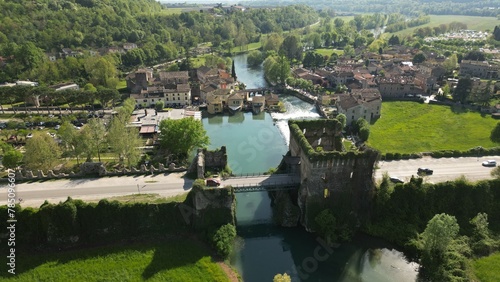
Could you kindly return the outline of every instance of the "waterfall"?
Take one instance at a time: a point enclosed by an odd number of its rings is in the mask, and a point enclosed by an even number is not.
[[[283,102],[286,108],[286,113],[271,113],[271,116],[275,122],[275,123],[286,142],[287,146],[289,145],[290,137],[290,132],[288,126],[288,120],[293,119],[316,119],[321,117],[314,106],[308,103],[303,101],[296,97],[292,96],[287,96],[282,98],[282,102]]]

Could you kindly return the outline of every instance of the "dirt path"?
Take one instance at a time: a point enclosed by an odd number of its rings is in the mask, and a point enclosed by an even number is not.
[[[230,282],[240,282],[241,280],[239,278],[238,274],[229,266],[226,263],[222,262],[218,262],[219,265],[226,274]]]

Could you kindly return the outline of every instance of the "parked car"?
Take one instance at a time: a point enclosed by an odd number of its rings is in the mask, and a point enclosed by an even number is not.
[[[431,175],[433,174],[433,170],[428,168],[418,168],[417,173],[419,175]]]
[[[403,183],[405,182],[401,179],[397,177],[390,177],[390,181],[394,183]]]
[[[206,180],[206,185],[210,187],[217,187],[221,185],[221,182],[220,181],[216,179],[211,178]]]
[[[495,167],[497,163],[496,162],[495,160],[489,160],[482,162],[482,165],[486,167]]]

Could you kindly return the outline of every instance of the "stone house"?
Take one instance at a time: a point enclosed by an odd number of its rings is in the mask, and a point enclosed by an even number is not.
[[[460,75],[464,76],[468,75],[472,77],[477,77],[485,79],[494,78],[498,78],[498,72],[499,68],[497,65],[493,65],[486,61],[477,61],[467,60],[463,60],[460,64]]]
[[[222,96],[213,94],[214,93],[209,93],[206,98],[207,107],[207,111],[209,114],[213,114],[222,113],[224,108],[224,101]]]
[[[346,117],[346,124],[349,125],[361,118],[366,120],[371,123],[381,116],[381,112],[382,98],[378,89],[370,88],[363,89],[352,89],[350,93],[341,94],[335,95],[338,114],[344,114]]]
[[[239,111],[242,109],[244,102],[245,98],[243,94],[236,92],[232,92],[234,93],[229,94],[227,98],[227,106],[230,111],[230,112],[234,112]]]
[[[269,93],[267,94],[265,94],[265,102],[268,107],[278,106],[279,102],[279,98],[277,94]]]
[[[188,84],[189,80],[189,76],[188,71],[169,71],[171,72],[161,71],[163,72],[159,72],[159,80],[164,84]]]
[[[189,84],[179,84],[171,86],[149,86],[144,90],[139,93],[129,95],[131,98],[135,99],[137,105],[143,107],[153,107],[158,102],[163,102],[166,107],[170,107],[190,105],[191,103],[191,90]]]
[[[419,94],[423,94],[423,90],[414,84],[414,77],[410,76],[395,76],[393,77],[386,77],[378,78],[378,82],[380,94],[381,94],[382,98],[402,98],[410,94],[415,95]]]
[[[256,114],[258,114],[264,110],[266,105],[266,103],[265,96],[259,95],[257,95],[252,97],[252,112]]]
[[[139,93],[143,90],[147,89],[148,85],[153,81],[153,70],[148,68],[143,68],[145,69],[140,69],[134,72],[127,75],[125,79],[126,80],[127,88],[130,92],[131,93]]]
[[[431,91],[436,90],[436,86],[437,82],[441,80],[446,71],[441,65],[437,64],[433,64],[428,62],[424,62],[418,66],[418,71],[415,76],[415,85],[421,88],[425,92],[429,94]]]

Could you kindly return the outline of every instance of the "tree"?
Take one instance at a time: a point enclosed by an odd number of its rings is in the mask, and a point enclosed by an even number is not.
[[[302,57],[302,48],[299,37],[295,35],[288,35],[284,40],[280,48],[280,52],[282,52],[288,59],[301,61]]]
[[[291,282],[291,277],[286,273],[282,274],[276,274],[273,279],[273,282]]]
[[[425,55],[423,53],[419,53],[417,54],[413,57],[412,63],[413,62],[415,64],[423,63],[426,59]]]
[[[164,103],[163,101],[159,101],[155,103],[155,110],[158,111],[162,111],[164,107]]]
[[[224,258],[226,258],[231,254],[232,250],[233,241],[236,236],[236,230],[233,224],[227,224],[220,227],[215,233],[212,238],[212,242],[214,245],[219,255],[220,255]]]
[[[177,155],[179,157],[184,158],[196,147],[202,147],[209,144],[209,139],[205,131],[201,122],[191,117],[177,120],[170,119],[161,121],[159,126],[160,132],[159,136],[160,142],[160,146],[165,149],[171,154]],[[182,143],[178,141],[182,139]]]
[[[103,110],[106,108],[109,102],[112,102],[112,106],[114,105],[114,101],[118,100],[120,97],[119,91],[115,89],[105,88],[99,88],[96,94],[98,98],[102,105]]]
[[[236,81],[237,78],[236,73],[234,60],[232,60],[232,65],[231,69],[232,75],[231,75],[234,80]]]
[[[459,226],[455,217],[444,213],[442,213],[434,216],[428,223],[424,232],[420,234],[419,238],[421,245],[420,245],[423,251],[430,254],[432,252],[437,252],[441,254],[445,251],[453,239],[455,239],[458,234],[459,230]]]
[[[321,212],[315,217],[315,223],[317,224],[318,228],[318,232],[327,242],[329,244],[333,243],[337,238],[337,235],[335,234],[336,226],[336,220],[334,216],[330,210],[326,209]]]
[[[450,73],[457,67],[458,63],[458,59],[456,54],[452,54],[443,62],[443,66],[446,70],[449,74]]]
[[[83,133],[85,137],[84,139],[87,145],[86,147],[87,161],[91,161],[92,157],[97,154],[99,162],[101,161],[100,154],[106,142],[106,129],[102,120],[97,118],[91,118],[88,123],[83,129]]]
[[[5,153],[2,159],[2,163],[4,167],[11,169],[13,169],[17,167],[22,160],[23,158],[23,154],[17,150],[13,149],[11,149]]]
[[[120,163],[124,165],[125,159],[127,162],[127,166],[130,167],[135,165],[139,161],[141,152],[138,148],[142,145],[138,130],[135,128],[126,126],[130,115],[121,112],[113,118],[111,122],[107,137],[108,143],[111,147],[111,151],[117,155]]]
[[[490,136],[490,140],[495,143],[500,143],[500,121],[491,132]]]
[[[84,151],[84,147],[85,143],[83,139],[81,132],[74,128],[74,126],[67,120],[63,122],[58,131],[58,135],[61,140],[61,144],[64,149],[65,153],[72,157],[75,157],[77,161],[77,164],[79,164],[79,159]]]
[[[283,37],[280,35],[276,33],[271,33],[264,42],[263,45],[263,50],[266,51],[274,51],[278,52],[283,42]]]
[[[26,142],[25,150],[25,154],[23,160],[25,165],[28,169],[35,170],[49,170],[53,168],[59,159],[60,153],[59,147],[53,138],[46,134],[36,134]]]
[[[261,52],[257,50],[252,50],[248,55],[247,60],[247,64],[250,66],[259,66],[263,61],[264,60],[262,52]],[[233,62],[234,64],[234,61]]]
[[[347,119],[345,115],[346,114],[338,114],[336,118],[342,125],[342,128],[345,128]]]
[[[472,80],[468,77],[462,77],[464,78],[460,78],[458,82],[454,92],[453,95],[454,100],[459,101],[464,104],[468,99],[472,88]]]

